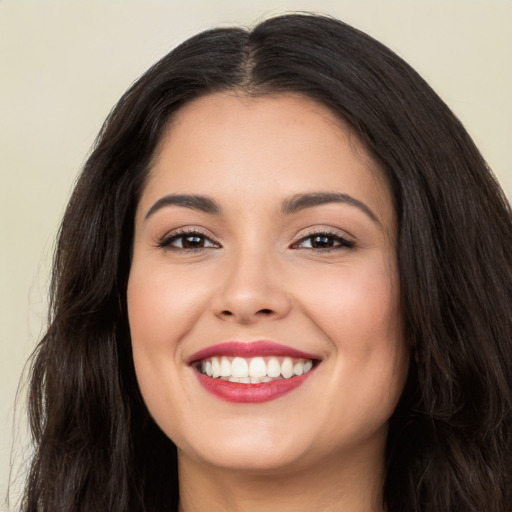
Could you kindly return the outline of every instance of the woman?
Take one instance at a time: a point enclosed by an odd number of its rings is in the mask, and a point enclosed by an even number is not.
[[[27,486],[24,510],[181,510],[206,510],[509,511],[512,443],[511,276],[512,225],[509,205],[467,133],[446,106],[409,66],[373,39],[331,18],[290,14],[265,21],[252,30],[222,29],[205,32],[187,41],[155,65],[123,96],[104,126],[78,182],[64,218],[54,265],[52,320],[34,361],[30,408],[37,449]]]

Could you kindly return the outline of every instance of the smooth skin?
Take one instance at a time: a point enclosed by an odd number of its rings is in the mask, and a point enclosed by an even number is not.
[[[174,117],[160,144],[136,212],[132,263],[128,288],[128,308],[136,374],[145,403],[158,425],[178,447],[181,512],[324,511],[381,512],[385,445],[390,417],[402,392],[408,368],[408,356],[402,333],[396,253],[396,217],[390,191],[381,171],[354,134],[327,108],[297,94],[284,94],[249,98],[240,93],[214,93],[187,104]],[[197,351],[217,343],[234,340],[249,342],[262,339],[274,341],[318,356],[321,362],[302,386],[274,400],[256,404],[229,403],[212,395],[198,383],[195,371],[186,361]],[[191,201],[172,205],[175,195],[195,196]],[[212,203],[197,202],[196,195],[208,198]]]

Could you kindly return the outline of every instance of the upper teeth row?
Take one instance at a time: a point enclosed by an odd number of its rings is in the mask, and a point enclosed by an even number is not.
[[[222,357],[214,357],[202,361],[201,366],[202,372],[209,376],[214,378],[223,377],[244,378],[248,377],[259,378],[265,377],[276,378],[290,378],[295,375],[301,375],[311,370],[313,364],[312,360],[296,359],[285,357],[281,361],[276,357],[270,357],[266,362],[264,357],[247,358],[237,357],[232,358],[224,356]]]

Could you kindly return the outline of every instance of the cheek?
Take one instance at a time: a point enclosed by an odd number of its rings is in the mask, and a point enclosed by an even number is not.
[[[330,414],[348,418],[366,419],[368,431],[387,421],[396,406],[404,385],[408,367],[408,356],[403,339],[398,281],[396,270],[390,266],[385,258],[370,265],[349,265],[308,276],[309,287],[304,286],[302,296],[309,298],[301,304],[318,331],[329,341],[332,351],[326,359],[333,389],[339,389],[340,393],[330,410]]]
[[[145,402],[152,414],[159,410],[167,410],[170,404],[166,401],[174,400],[175,392],[182,384],[183,365],[179,363],[183,360],[181,340],[194,326],[201,312],[204,301],[204,287],[191,286],[190,278],[178,269],[171,272],[166,264],[145,265],[143,260],[134,260],[130,273],[127,292],[128,314],[134,363],[138,383]]]
[[[302,307],[308,310],[309,315],[327,335],[341,352],[361,351],[376,349],[380,342],[397,346],[401,340],[398,281],[395,268],[391,267],[385,259],[365,265],[346,264],[326,271],[322,269],[301,276],[301,287]]]
[[[166,350],[177,346],[180,338],[187,331],[192,328],[202,311],[207,299],[207,287],[192,284],[197,280],[197,275],[192,271],[185,272],[178,269],[170,269],[164,264],[142,265],[134,262],[130,274],[127,293],[128,301],[128,313],[133,346],[144,345],[149,349],[159,347]]]

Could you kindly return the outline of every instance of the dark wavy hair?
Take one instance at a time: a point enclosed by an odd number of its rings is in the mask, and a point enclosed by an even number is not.
[[[411,350],[410,373],[400,402],[391,419],[386,455],[385,507],[388,512],[508,512],[512,511],[512,271],[512,224],[509,204],[476,147],[453,113],[410,66],[370,36],[327,16],[292,14],[268,19],[251,30],[232,28],[211,29],[187,40],[153,66],[125,93],[106,121],[79,178],[62,222],[54,263],[49,326],[33,357],[30,394],[30,420],[36,449],[29,474],[22,508],[23,512],[175,511],[179,500],[176,446],[157,427],[142,401],[133,369],[126,300],[135,208],[156,147],[172,115],[192,99],[217,91],[235,91],[254,96],[293,91],[323,104],[344,120],[376,159],[391,186],[398,219],[397,257],[399,262],[401,299],[406,338]]]

